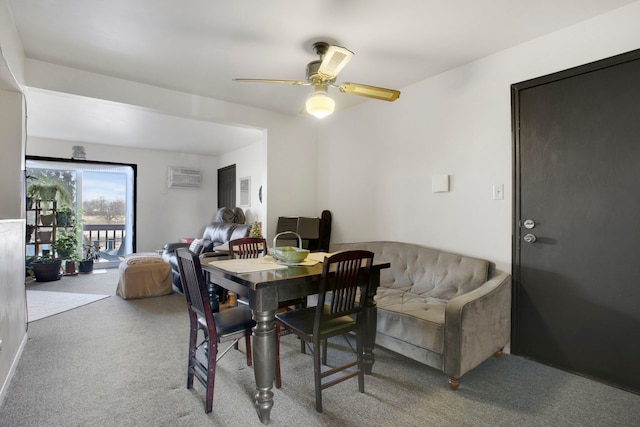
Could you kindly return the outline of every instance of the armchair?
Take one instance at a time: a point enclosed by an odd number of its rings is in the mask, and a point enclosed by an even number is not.
[[[244,224],[214,222],[206,226],[202,238],[194,240],[192,243],[169,243],[165,245],[162,258],[171,265],[172,273],[172,285],[174,290],[183,294],[183,288],[181,282],[176,253],[177,248],[187,247],[202,259],[212,257],[224,257],[228,256],[226,252],[215,252],[213,248],[229,242],[231,240],[249,236],[251,226]]]

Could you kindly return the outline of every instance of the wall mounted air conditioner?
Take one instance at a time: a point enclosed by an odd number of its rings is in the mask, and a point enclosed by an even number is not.
[[[201,170],[181,167],[169,167],[168,172],[168,188],[200,188],[201,184]]]

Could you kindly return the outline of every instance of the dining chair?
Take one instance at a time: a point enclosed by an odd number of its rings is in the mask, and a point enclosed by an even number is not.
[[[267,244],[265,238],[249,237],[244,237],[229,241],[228,245],[229,249],[229,259],[253,259],[258,258],[267,254]],[[246,305],[250,304],[246,298],[235,298],[234,294],[231,298],[233,302],[232,305],[239,303]]]
[[[315,389],[316,410],[322,413],[322,390],[353,377],[358,376],[359,392],[364,393],[363,338],[363,320],[364,296],[367,291],[374,254],[370,251],[354,250],[337,253],[324,259],[317,306],[298,309],[277,314],[276,319],[303,340],[312,344],[313,348]],[[326,348],[328,338],[346,334],[352,332],[356,335],[356,358],[348,363],[322,371],[321,359],[322,347]],[[323,378],[333,376],[330,380],[323,382]],[[340,372],[342,376],[334,377]],[[356,370],[350,369],[355,366]]]
[[[251,258],[258,258],[259,256],[263,256],[267,254],[267,243],[264,238],[246,237],[229,241],[229,259],[238,258],[244,259]]]
[[[188,365],[187,384],[188,389],[192,389],[194,377],[198,379],[206,389],[205,410],[208,413],[212,411],[216,367],[217,361],[221,358],[244,337],[246,345],[247,366],[252,366],[251,349],[251,338],[252,329],[255,325],[250,308],[246,306],[233,307],[213,313],[209,299],[209,295],[199,257],[186,248],[179,248],[176,253],[184,294],[187,302],[190,321],[190,331]],[[229,341],[233,341],[227,348],[220,352],[219,344]],[[203,331],[203,335],[200,339],[199,330]]]

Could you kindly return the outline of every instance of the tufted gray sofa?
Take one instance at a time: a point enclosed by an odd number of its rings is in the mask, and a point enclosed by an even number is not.
[[[331,252],[354,249],[365,249],[375,253],[374,261],[386,261],[391,264],[391,268],[382,270],[380,284],[376,294],[377,312],[377,325],[376,344],[443,371],[449,378],[451,389],[457,389],[460,377],[493,355],[499,356],[510,338],[511,298],[511,275],[495,271],[488,261],[459,255],[413,244],[394,242],[380,241],[364,243],[331,244]]]

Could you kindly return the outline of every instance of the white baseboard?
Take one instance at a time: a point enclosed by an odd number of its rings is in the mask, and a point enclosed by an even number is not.
[[[21,343],[15,356],[10,369],[6,378],[0,390],[0,407],[3,404],[5,396],[15,372],[16,368],[21,357],[25,346],[28,339],[28,334],[25,332],[23,339]]]

